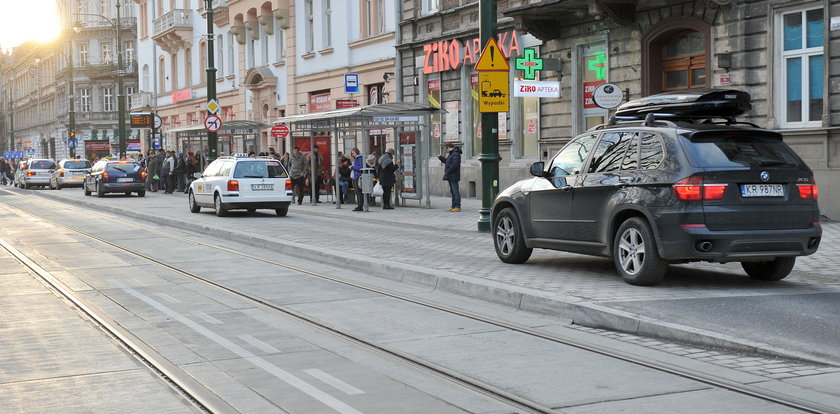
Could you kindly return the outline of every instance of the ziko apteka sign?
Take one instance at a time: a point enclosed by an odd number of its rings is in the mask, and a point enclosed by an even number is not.
[[[514,97],[533,97],[556,98],[560,98],[560,82],[546,81],[514,81]]]

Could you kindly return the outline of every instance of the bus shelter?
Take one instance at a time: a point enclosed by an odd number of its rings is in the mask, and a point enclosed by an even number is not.
[[[339,151],[339,140],[343,145],[340,150],[347,155],[353,147],[359,148],[363,157],[372,154],[380,155],[384,148],[375,148],[380,142],[375,137],[382,136],[384,130],[393,130],[394,146],[399,160],[403,178],[398,194],[401,199],[413,199],[421,201],[426,197],[426,207],[430,206],[428,176],[430,156],[426,138],[429,114],[446,112],[439,108],[423,104],[402,102],[393,102],[314,113],[293,115],[277,119],[273,124],[286,124],[290,131],[290,148],[297,147],[304,153],[309,153],[316,145],[325,162],[325,170],[328,174],[332,173],[333,182],[338,184],[338,169],[331,166],[337,164],[337,155]],[[363,173],[363,193],[369,194],[373,185]],[[310,177],[315,177],[314,162],[310,167]],[[336,186],[332,185],[332,191],[337,199]],[[309,191],[314,195],[314,185]],[[336,203],[336,207],[340,209],[340,203]],[[358,195],[360,189],[355,189]]]
[[[267,128],[271,125],[247,120],[224,121],[218,133],[218,154],[248,153],[253,152],[258,153],[264,150],[259,147],[259,138],[261,129]],[[171,129],[167,133],[170,138],[174,137],[177,152],[192,152],[204,155],[208,147],[208,132],[203,125],[195,125],[191,126]]]

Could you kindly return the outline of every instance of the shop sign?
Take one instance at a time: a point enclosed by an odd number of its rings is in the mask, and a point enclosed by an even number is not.
[[[192,98],[191,93],[191,89],[183,89],[185,90],[181,90],[172,92],[171,97],[172,103],[175,103],[191,99]]]
[[[107,141],[85,141],[85,151],[110,151],[110,143]]]
[[[606,83],[604,80],[599,80],[595,81],[589,82],[584,82],[584,108],[586,109],[599,108],[594,102],[592,97],[595,90],[599,85]]]
[[[611,83],[605,83],[598,86],[593,92],[592,98],[594,103],[599,107],[605,109],[612,109],[618,107],[621,103],[624,97],[623,90],[618,85]]]
[[[477,63],[481,50],[480,38],[476,37],[462,43],[456,39],[439,41],[423,45],[425,55],[423,68],[424,74],[428,74],[457,69],[462,65],[473,65]],[[518,31],[510,31],[497,34],[497,41],[500,51],[505,58],[512,56],[520,56],[521,52]]]
[[[336,108],[338,109],[342,109],[358,107],[358,100],[354,99],[337,99],[336,102]]]
[[[330,93],[324,93],[322,94],[318,94],[310,95],[310,112],[322,112],[331,110],[330,101]]]
[[[139,139],[133,140],[135,139],[131,140],[127,140],[126,143],[126,150],[129,151],[140,151],[141,149],[141,143]]]
[[[560,82],[546,81],[514,81],[514,97],[535,97],[558,98],[560,97]]]

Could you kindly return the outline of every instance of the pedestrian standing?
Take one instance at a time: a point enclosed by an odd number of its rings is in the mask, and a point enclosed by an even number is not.
[[[161,178],[165,180],[165,194],[172,194],[174,189],[175,181],[175,160],[174,151],[169,151],[166,155],[161,168]]]
[[[307,177],[310,173],[312,176],[309,180],[310,186],[314,185],[315,203],[320,203],[320,190],[322,182],[320,178],[323,166],[323,159],[318,150],[319,148],[316,144],[310,154],[310,158],[307,159],[308,171]],[[312,201],[312,197],[310,195],[310,202]],[[314,166],[312,160],[314,158]],[[312,171],[308,170],[312,167]]]
[[[340,158],[338,170],[339,176],[339,203],[343,205],[346,201],[349,194],[349,190],[350,184],[352,180],[351,177],[352,169],[348,159],[344,157]]]
[[[383,189],[383,210],[392,209],[391,200],[391,192],[396,180],[395,172],[398,168],[398,160],[394,160],[395,150],[392,148],[388,148],[379,159],[379,182]]]
[[[307,169],[306,158],[300,152],[298,147],[294,147],[289,158],[289,173],[293,185],[293,189],[297,195],[298,199],[298,205],[302,204],[302,201],[304,193],[304,184],[306,169]]]
[[[451,143],[447,143],[445,147],[448,152],[447,156],[438,155],[439,160],[445,165],[444,170],[443,180],[449,183],[451,198],[451,207],[446,211],[457,212],[461,212],[461,198],[459,184],[460,176],[461,150]]]
[[[175,166],[174,170],[176,183],[176,189],[180,192],[184,192],[185,183],[186,179],[186,164],[184,159],[184,155],[182,152],[177,154],[175,161]]]
[[[186,183],[184,191],[186,193],[188,192],[191,184],[195,179],[195,173],[199,171],[198,167],[198,161],[196,157],[193,152],[188,152],[185,158],[185,167]]]
[[[360,153],[359,149],[354,147],[350,153],[352,159],[351,178],[353,180],[355,192],[354,192],[357,204],[357,207],[352,211],[363,211],[364,198],[363,193],[363,188],[361,180],[362,176],[362,171],[364,167],[364,159]]]
[[[160,177],[161,169],[163,161],[163,150],[159,150],[157,155],[150,155],[148,162],[147,175],[147,179],[150,183],[150,192],[158,192],[160,185]]]

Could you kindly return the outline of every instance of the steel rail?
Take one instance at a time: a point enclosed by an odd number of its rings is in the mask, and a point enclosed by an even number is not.
[[[606,347],[586,341],[565,338],[523,325],[494,318],[373,286],[346,280],[293,266],[273,260],[248,254],[228,248],[192,239],[131,222],[103,215],[55,201],[38,197],[39,200],[45,201],[107,220],[147,231],[161,236],[168,237],[221,251],[337,283],[437,310],[579,349],[677,376],[805,412],[817,414],[840,414],[840,407],[829,406],[782,393],[722,378],[679,366],[632,354],[619,348]],[[39,218],[130,254],[137,256],[215,287],[303,320],[312,320],[314,324],[352,340],[357,340],[375,348],[386,348],[361,338],[357,339],[354,335],[320,322],[291,310],[273,304],[213,281],[208,280],[148,256],[138,253],[96,236],[33,213],[10,207]],[[447,369],[439,367],[439,371],[426,361],[419,361],[424,365],[430,365],[431,369],[446,375]],[[536,406],[537,412],[554,412],[549,408]],[[400,351],[391,350],[392,355],[402,358]]]

